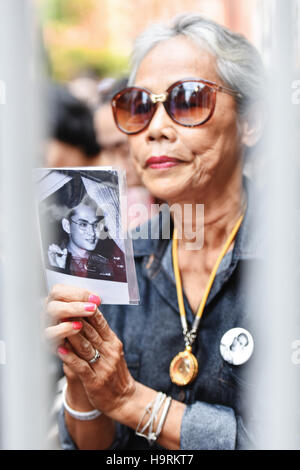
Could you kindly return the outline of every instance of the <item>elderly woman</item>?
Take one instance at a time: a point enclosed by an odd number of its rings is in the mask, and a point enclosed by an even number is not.
[[[48,311],[54,321],[46,333],[60,344],[57,351],[64,364],[67,386],[64,392],[65,407],[60,416],[60,430],[63,447],[83,449],[231,449],[252,446],[242,395],[245,370],[252,360],[235,366],[225,360],[220,351],[220,343],[225,333],[236,327],[250,337],[251,328],[240,277],[241,270],[257,257],[257,243],[248,228],[254,211],[251,185],[242,175],[244,148],[253,146],[259,138],[261,121],[255,107],[260,98],[260,88],[263,72],[260,56],[246,39],[199,15],[182,15],[169,26],[154,25],[138,38],[135,45],[130,86],[117,94],[112,101],[115,120],[121,131],[129,135],[132,157],[145,185],[153,195],[166,201],[170,207],[172,238],[164,239],[161,225],[159,239],[134,240],[135,261],[141,299],[140,306],[103,306],[99,311],[100,299],[91,292],[67,286],[56,286],[49,295]],[[183,217],[185,204],[192,208],[195,216],[199,204],[204,205],[204,246],[192,246],[196,239],[195,222]]]

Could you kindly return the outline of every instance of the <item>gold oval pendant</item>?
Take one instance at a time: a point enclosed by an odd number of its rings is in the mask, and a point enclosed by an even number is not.
[[[172,361],[170,365],[170,372],[171,381],[176,384],[180,386],[186,385],[190,383],[194,380],[198,373],[198,363],[196,358],[188,348],[186,350],[177,354]]]

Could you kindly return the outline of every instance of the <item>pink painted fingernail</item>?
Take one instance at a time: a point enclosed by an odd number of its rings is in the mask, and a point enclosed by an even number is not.
[[[78,321],[74,321],[73,323],[72,321],[72,327],[74,330],[78,330],[82,328],[83,324],[82,326],[82,322]]]
[[[84,307],[84,310],[88,312],[94,312],[96,309],[97,305],[94,303],[86,303]]]
[[[101,298],[100,300],[99,296],[93,294],[91,295],[90,295],[88,299],[90,303],[91,302],[94,303],[98,306],[99,306],[101,302]]]
[[[65,347],[61,346],[57,348],[58,353],[59,353],[63,355],[65,355],[69,352]]]

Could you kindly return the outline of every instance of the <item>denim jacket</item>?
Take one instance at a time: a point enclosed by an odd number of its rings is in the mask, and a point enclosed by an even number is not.
[[[100,308],[112,328],[123,342],[125,356],[129,370],[136,380],[153,389],[160,391],[187,405],[182,420],[180,438],[180,449],[185,450],[212,449],[217,450],[248,448],[255,447],[255,440],[248,428],[245,403],[245,397],[251,385],[247,380],[247,368],[254,354],[247,363],[240,366],[233,366],[224,361],[220,353],[220,341],[225,332],[236,327],[242,327],[253,333],[251,321],[252,314],[247,306],[245,287],[242,281],[242,272],[260,259],[261,239],[252,227],[251,221],[257,207],[251,183],[244,177],[244,186],[247,198],[247,207],[244,219],[236,237],[233,251],[227,254],[220,265],[207,301],[193,348],[193,354],[198,358],[199,372],[196,378],[191,384],[181,387],[172,383],[169,374],[170,363],[176,354],[184,349],[184,344],[177,297],[175,279],[172,264],[171,241],[161,239],[134,239],[134,255],[141,302],[137,305],[105,305]],[[117,424],[116,440],[110,449],[150,449],[147,439],[136,436],[134,430],[122,425]],[[63,412],[61,411],[59,421],[61,443],[64,449],[75,448],[65,426]],[[184,298],[187,320],[190,328],[193,322],[194,315],[185,296]],[[162,449],[156,443],[151,449]]]

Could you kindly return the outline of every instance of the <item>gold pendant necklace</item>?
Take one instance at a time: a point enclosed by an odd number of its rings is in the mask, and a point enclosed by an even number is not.
[[[192,348],[189,344],[184,351],[179,353],[175,356],[171,362],[170,367],[170,375],[172,382],[180,386],[186,385],[190,383],[194,380],[198,373],[198,362],[196,358],[192,352]]]
[[[184,351],[178,353],[173,359],[170,364],[170,368],[169,372],[172,382],[180,386],[186,385],[192,382],[196,377],[198,373],[198,362],[195,356],[192,352],[192,346],[195,340],[200,322],[208,296],[219,266],[223,258],[234,239],[242,222],[244,215],[241,215],[229,236],[219,256],[211,273],[202,299],[193,323],[192,329],[189,332],[184,304],[182,287],[178,262],[178,246],[177,231],[174,227],[173,236],[172,251],[174,271],[176,283],[177,295],[185,345],[186,347]]]

